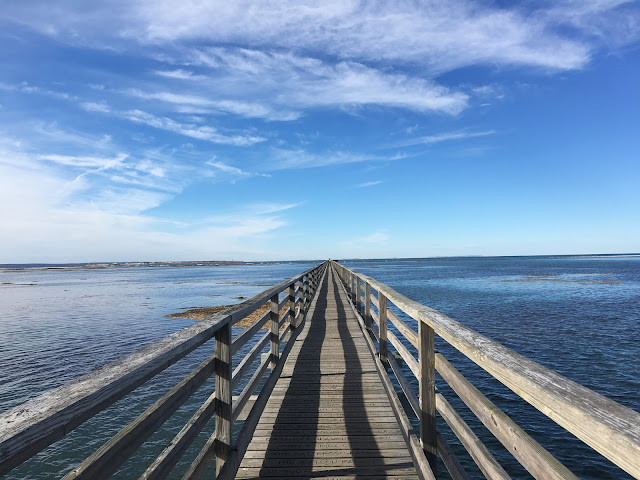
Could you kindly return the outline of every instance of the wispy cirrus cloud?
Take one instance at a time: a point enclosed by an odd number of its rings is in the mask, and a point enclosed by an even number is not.
[[[173,70],[155,70],[153,73],[159,76],[172,79],[185,80],[200,80],[208,78],[202,75],[197,75],[190,71],[181,69],[175,69]]]
[[[333,151],[315,153],[304,149],[294,149],[272,148],[264,167],[274,171],[279,170],[324,167],[346,164],[366,162],[371,161],[375,162],[396,160],[396,158],[388,156],[384,156],[345,151]]]
[[[355,188],[366,188],[378,185],[384,182],[382,180],[378,180],[376,181],[371,181],[360,183],[355,185]]]
[[[156,183],[144,184],[143,173],[163,179],[164,170],[152,161],[135,159],[131,155],[100,158],[51,154],[33,155],[15,150],[17,143],[0,137],[0,202],[5,205],[12,204],[12,213],[3,217],[4,228],[0,231],[0,242],[3,246],[2,262],[16,261],[49,262],[161,259],[226,258],[261,254],[259,244],[265,237],[288,224],[285,212],[299,204],[267,203],[232,207],[227,215],[219,209],[216,217],[176,222],[147,212],[174,197],[177,192],[163,189]],[[85,169],[82,174],[72,173],[69,169]],[[95,173],[104,166],[107,171]],[[141,179],[138,184],[129,180]]]
[[[220,161],[214,159],[209,161],[205,162],[206,165],[214,169],[214,177],[219,173],[223,174],[227,179],[231,179],[232,182],[239,178],[248,178],[258,176],[266,177],[270,177],[272,175],[261,173],[248,171],[238,167],[230,165]]]
[[[177,9],[173,0],[118,2],[95,1],[90,8],[78,0],[60,0],[56,9],[44,8],[48,2],[13,3],[5,6],[1,17],[75,43],[95,44],[104,42],[105,37],[122,47],[133,38],[143,45],[153,45],[196,41],[281,49],[293,49],[367,62],[411,63],[434,73],[474,65],[530,66],[556,70],[581,68],[589,61],[594,50],[603,43],[593,40],[615,37],[625,43],[639,37],[632,27],[639,17],[637,3],[630,0],[566,0],[509,5],[490,4],[469,0],[436,0],[428,2],[346,1],[333,0],[301,4],[293,0],[275,0],[256,4],[248,0],[233,2],[187,0]]]
[[[424,112],[431,111],[457,114],[467,106],[468,95],[447,88],[425,79],[412,77],[391,71],[383,71],[355,62],[342,61],[335,64],[311,57],[300,56],[290,52],[263,51],[243,48],[211,48],[204,50],[195,50],[187,53],[189,61],[210,68],[218,89],[231,94],[241,86],[242,91],[255,92],[272,99],[273,104],[297,110],[321,107],[339,107],[343,105],[375,105],[401,108]]]
[[[88,112],[110,113],[111,109],[105,102],[81,102],[80,107]]]
[[[77,167],[96,167],[102,169],[116,168],[123,165],[123,161],[127,158],[127,154],[119,154],[113,158],[109,158],[86,156],[76,156],[52,154],[40,155],[39,159],[62,165]]]
[[[307,51],[328,53],[337,57],[373,61],[411,62],[436,73],[476,64],[521,65],[561,70],[581,68],[589,61],[593,47],[587,38],[597,29],[614,34],[620,6],[630,6],[627,16],[638,18],[638,9],[629,1],[566,1],[550,5],[543,2],[526,6],[500,7],[467,0],[440,0],[424,3],[391,2],[329,1],[302,5],[292,0],[273,1],[257,5],[247,1],[226,4],[191,2],[188,8],[176,10],[170,0],[156,2],[138,2],[133,5],[132,21],[140,28],[127,33],[142,42],[151,43],[204,38],[216,42],[246,45],[261,45],[273,48],[301,48]],[[561,28],[571,24],[577,29],[574,35],[568,35]],[[574,8],[579,13],[559,15],[562,11],[569,12]]]
[[[285,121],[294,120],[300,117],[299,113],[287,111],[278,111],[259,103],[253,102],[223,99],[224,100],[215,100],[206,97],[165,91],[152,93],[142,91],[138,89],[132,89],[125,91],[128,95],[147,100],[157,100],[171,104],[178,105],[178,111],[185,113],[194,112],[192,113],[209,114],[231,113],[248,118],[263,118],[269,120],[274,120]]]
[[[246,146],[265,141],[264,137],[249,135],[226,135],[221,133],[215,128],[207,125],[185,124],[176,121],[167,117],[160,117],[138,109],[124,112],[121,115],[125,118],[134,122],[144,124],[156,128],[168,131],[196,139],[203,140],[213,143],[227,145]]]
[[[76,98],[69,93],[41,87],[41,86],[30,84],[27,82],[22,82],[18,84],[9,84],[0,82],[0,90],[15,92],[19,92],[25,94],[34,94],[52,97],[54,98],[66,100],[72,100]]]
[[[426,145],[452,141],[456,141],[489,136],[496,134],[496,131],[492,130],[485,131],[464,131],[448,132],[412,138],[395,143],[388,147],[391,148],[405,147],[419,145]]]

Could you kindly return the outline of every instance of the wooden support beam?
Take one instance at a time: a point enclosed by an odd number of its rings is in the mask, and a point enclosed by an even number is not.
[[[380,292],[378,301],[379,303],[379,313],[378,317],[379,323],[379,353],[380,359],[383,363],[387,363],[388,353],[387,330],[387,298]]]
[[[279,328],[278,293],[271,298],[270,303],[271,309],[270,313],[271,317],[271,329],[270,327],[271,349],[270,351],[271,355],[271,369],[273,370],[276,365],[280,355],[279,350]]]
[[[420,430],[421,443],[434,475],[437,475],[437,448],[436,425],[435,372],[435,358],[434,335],[433,329],[423,322],[419,322],[419,372]]]
[[[365,297],[364,314],[364,318],[365,324],[367,329],[371,330],[371,321],[372,323],[371,314],[371,287],[369,283],[365,281]]]

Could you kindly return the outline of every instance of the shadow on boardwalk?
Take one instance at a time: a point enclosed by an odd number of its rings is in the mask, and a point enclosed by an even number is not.
[[[384,389],[361,331],[343,290],[332,271],[328,271],[319,290],[319,294],[300,335],[286,362],[281,376],[268,403],[238,472],[237,478],[335,478],[376,479],[381,478],[416,479],[417,475]]]

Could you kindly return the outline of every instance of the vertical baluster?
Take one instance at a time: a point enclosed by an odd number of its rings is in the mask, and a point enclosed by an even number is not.
[[[308,276],[303,277],[303,293],[302,291],[303,299],[302,305],[303,307],[303,311],[306,317],[306,313],[308,306]]]
[[[292,330],[297,327],[295,317],[295,282],[289,288],[289,320]]]
[[[422,447],[428,460],[434,475],[437,475],[437,450],[436,427],[435,370],[435,358],[434,335],[433,329],[423,322],[419,320],[419,365],[420,369],[419,388],[420,418],[420,432]]]
[[[372,322],[371,313],[371,288],[369,283],[365,281],[365,296],[364,313],[364,317],[366,327],[370,330]]]
[[[270,298],[270,329],[271,351],[271,370],[275,369],[280,354],[279,351],[279,314],[278,305],[279,301],[278,297],[280,295],[276,294]]]
[[[359,277],[356,276],[356,309],[359,313],[360,312],[362,311],[361,306],[361,286]]]
[[[353,303],[354,300],[354,292],[353,288],[354,282],[354,275],[355,274],[351,273],[349,275],[349,286],[350,298]]]
[[[387,327],[387,298],[383,293],[379,291],[379,338],[380,360],[384,363],[388,363]]]
[[[216,461],[216,474],[218,474],[228,456],[230,450],[232,430],[231,425],[232,401],[231,383],[232,371],[230,350],[231,342],[231,325],[227,324],[215,333],[215,363],[214,367],[215,375],[215,396],[216,400],[215,411],[216,418],[215,423],[215,440],[214,449]]]

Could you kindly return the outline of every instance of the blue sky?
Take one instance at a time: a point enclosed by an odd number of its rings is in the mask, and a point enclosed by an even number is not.
[[[640,7],[639,1],[603,0],[518,2],[450,0],[388,2],[329,1],[118,1],[3,2],[0,12],[0,263],[215,259],[263,260],[316,258],[609,253],[640,251]]]

